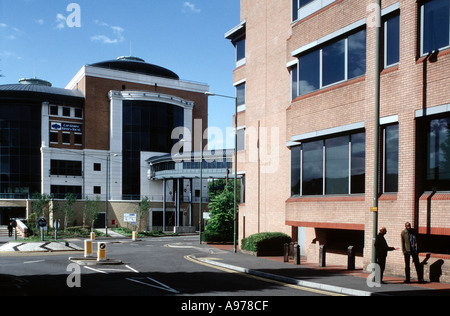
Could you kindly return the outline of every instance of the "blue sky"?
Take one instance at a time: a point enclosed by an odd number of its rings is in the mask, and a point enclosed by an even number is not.
[[[22,77],[36,77],[50,81],[54,87],[65,87],[83,65],[113,59],[130,54],[142,58],[147,62],[167,68],[178,74],[182,80],[193,81],[210,84],[210,91],[220,94],[235,96],[235,91],[232,85],[232,73],[235,66],[235,50],[229,41],[224,38],[224,33],[240,23],[240,0],[87,0],[0,0],[0,75],[0,84],[16,83]],[[225,135],[226,128],[232,126],[234,107],[234,100],[215,97],[211,97],[209,104],[209,127],[219,127]],[[67,22],[75,11],[67,9],[70,3],[76,3],[80,9],[79,19],[81,26],[71,26]],[[223,146],[229,148],[234,143]]]

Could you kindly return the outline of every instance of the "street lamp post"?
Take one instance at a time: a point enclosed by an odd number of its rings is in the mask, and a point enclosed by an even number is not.
[[[205,95],[210,96],[214,96],[232,99],[234,99],[235,103],[235,118],[234,122],[235,128],[235,139],[234,152],[235,160],[234,183],[234,225],[233,230],[234,228],[233,241],[233,250],[235,254],[237,251],[237,220],[238,222],[237,215],[237,137],[237,122],[238,106],[237,97],[234,97],[225,95],[217,94],[209,92],[205,92]]]

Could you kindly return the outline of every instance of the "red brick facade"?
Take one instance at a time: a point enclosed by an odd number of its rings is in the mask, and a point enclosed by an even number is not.
[[[304,245],[308,261],[317,262],[317,245],[330,241],[336,230],[354,236],[352,232],[360,232],[364,249],[357,262],[365,266],[371,262],[373,230],[373,215],[370,209],[373,203],[375,96],[375,74],[376,28],[371,26],[372,11],[368,10],[372,1],[338,0],[306,17],[291,23],[291,0],[241,0],[241,21],[246,21],[246,64],[234,70],[234,82],[246,80],[246,110],[238,115],[238,126],[245,126],[247,131],[246,151],[239,153],[238,169],[246,175],[246,201],[240,208],[240,238],[262,231],[283,231],[297,238],[297,227],[305,227]],[[381,72],[381,84],[380,117],[395,121],[399,127],[398,164],[398,192],[381,195],[379,201],[378,226],[387,226],[386,240],[390,246],[400,247],[400,233],[408,220],[424,238],[434,235],[444,238],[450,235],[450,197],[440,191],[433,195],[425,191],[422,153],[427,150],[423,142],[424,126],[420,123],[423,117],[432,118],[431,114],[422,115],[424,109],[438,110],[439,115],[450,116],[449,110],[443,110],[450,102],[450,58],[449,49],[443,49],[433,61],[420,56],[420,40],[421,2],[411,0],[383,1],[383,8],[395,8],[400,17],[400,55],[398,64]],[[365,193],[356,195],[290,197],[291,152],[287,143],[297,136],[341,127],[362,122],[366,134]],[[366,31],[366,70],[365,75],[297,97],[291,102],[291,80],[289,67],[296,59],[293,52],[363,19]],[[404,263],[401,251],[389,253],[387,272],[403,275]],[[449,273],[450,256],[440,255],[444,260],[442,280],[450,280]],[[330,255],[332,262],[345,263],[347,259],[337,252]],[[276,169],[269,167],[274,158],[276,152]],[[270,137],[275,133],[277,138]]]

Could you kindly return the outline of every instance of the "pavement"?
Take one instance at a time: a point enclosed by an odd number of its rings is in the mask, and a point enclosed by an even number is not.
[[[313,289],[351,296],[450,296],[450,283],[428,282],[421,284],[413,280],[408,284],[404,284],[404,277],[385,275],[384,280],[385,284],[374,284],[367,281],[371,274],[361,269],[349,271],[343,266],[328,266],[323,268],[314,263],[309,263],[302,260],[300,265],[294,265],[292,261],[285,263],[282,257],[259,257],[232,251],[232,246],[224,245],[208,245],[221,251],[211,251],[206,255],[197,254],[195,259],[206,264],[258,277],[267,278],[276,281]],[[412,277],[414,273],[414,269],[412,269]]]
[[[189,260],[219,269],[236,272],[267,279],[273,282],[285,283],[305,288],[333,293],[338,295],[359,296],[450,296],[450,283],[429,282],[421,284],[414,280],[409,284],[403,284],[403,277],[384,275],[385,284],[368,283],[369,273],[360,269],[349,271],[343,266],[334,266],[320,267],[316,264],[305,262],[302,257],[301,265],[294,265],[292,261],[285,263],[282,257],[257,257],[239,252],[234,254],[232,245],[201,245],[208,251],[202,251],[189,256]],[[17,251],[28,252],[83,251],[80,247],[80,240],[71,242],[37,242],[31,243],[11,242],[3,243],[0,239],[0,252],[13,252]]]

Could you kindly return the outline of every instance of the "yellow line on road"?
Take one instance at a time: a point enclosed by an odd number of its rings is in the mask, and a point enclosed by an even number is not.
[[[187,255],[188,256],[184,256],[185,259],[192,262],[212,268],[223,271],[229,273],[235,274],[262,281],[267,282],[286,287],[302,291],[305,291],[318,294],[330,296],[347,296],[342,294],[321,290],[309,288],[297,285],[287,283],[270,279],[257,276],[237,271],[207,263],[200,260]]]

